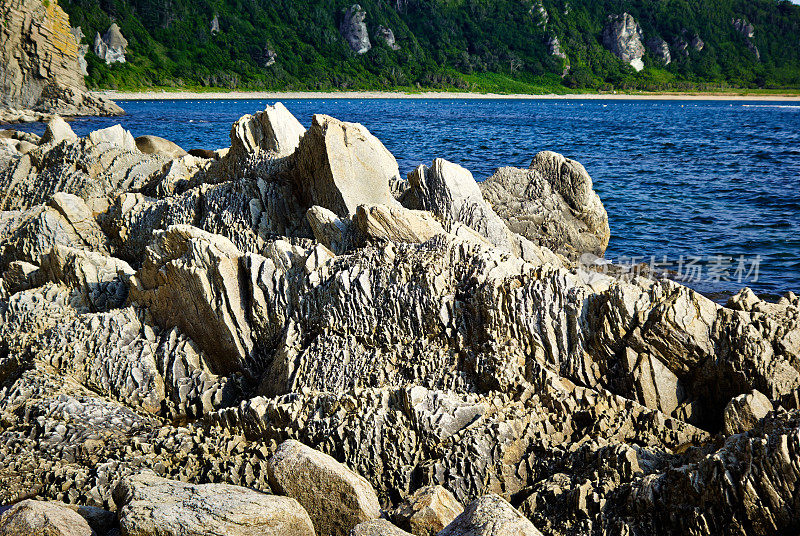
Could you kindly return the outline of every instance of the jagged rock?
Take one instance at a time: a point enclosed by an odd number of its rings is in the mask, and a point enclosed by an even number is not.
[[[296,441],[289,440],[280,445],[269,461],[270,484],[276,492],[295,498],[307,510],[316,530],[320,534],[335,536],[347,536],[354,527],[363,522],[380,517],[381,511],[377,496],[369,482],[329,456],[306,446]]]
[[[384,519],[376,519],[361,523],[354,528],[350,533],[349,536],[412,536],[411,534],[398,528],[388,521]]]
[[[723,430],[726,435],[731,435],[746,432],[754,428],[756,424],[770,413],[774,409],[772,404],[768,398],[757,390],[754,390],[749,393],[743,394],[733,398],[726,407],[724,411],[724,423]]]
[[[218,15],[215,14],[210,24],[210,33],[213,35],[220,32],[220,25]]]
[[[300,123],[285,107],[280,101],[272,106],[268,106],[265,110],[254,115],[246,115],[235,122],[231,130],[231,150],[225,158],[234,161],[234,167],[232,171],[235,176],[242,176],[247,173],[240,168],[254,164],[243,162],[259,158],[280,159],[292,155],[298,147],[301,138],[305,133],[305,129]]]
[[[61,118],[57,116],[48,122],[44,133],[40,141],[40,145],[55,145],[63,141],[73,142],[78,140],[78,138],[68,123]]]
[[[758,61],[762,58],[759,50],[752,40],[755,36],[755,27],[744,19],[732,19],[731,22],[735,30],[744,36],[747,46],[753,53]]]
[[[396,42],[395,36],[393,31],[389,28],[381,25],[379,25],[376,30],[376,39],[382,39],[386,43],[389,48],[396,51],[400,50],[401,48]]]
[[[358,205],[353,221],[361,234],[371,240],[387,240],[393,242],[424,242],[437,235],[445,232],[443,228],[429,212],[409,210],[399,206],[376,205],[372,206]]]
[[[102,37],[98,31],[94,41],[93,51],[98,57],[109,65],[113,63],[126,63],[126,58],[125,56],[128,42],[123,36],[118,25],[113,22],[106,32]]]
[[[270,67],[276,63],[278,58],[278,53],[270,48],[269,46],[265,46],[263,53],[263,65],[265,68]]]
[[[480,188],[470,172],[462,167],[442,159],[435,159],[430,167],[422,165],[408,176],[410,187],[401,200],[402,204],[408,208],[428,211],[442,219],[446,229],[451,230],[453,224],[459,222],[467,225],[500,249],[511,252],[517,251],[516,239],[503,221],[484,200]]]
[[[138,150],[130,133],[117,126],[92,132],[88,137],[74,142],[40,146],[35,152],[12,160],[6,169],[0,171],[0,210],[24,210],[47,201],[56,191],[78,195],[99,212],[103,212],[108,203],[107,198],[121,191],[141,188],[151,180],[151,176],[162,169],[167,159],[158,155],[144,155]]]
[[[558,57],[565,60],[567,59],[567,55],[562,51],[560,42],[557,36],[553,36],[548,39],[547,43],[549,54],[552,56]]]
[[[464,511],[451,523],[438,534],[441,536],[542,536],[534,525],[505,500],[493,493],[482,497],[469,504]]]
[[[705,48],[705,44],[698,34],[695,34],[690,41],[690,45],[697,51],[701,51]]]
[[[366,11],[362,10],[360,5],[354,4],[344,12],[339,28],[341,34],[352,50],[357,54],[363,54],[369,51],[372,47],[365,22],[366,16]]]
[[[463,507],[443,486],[427,486],[419,489],[401,505],[391,513],[392,520],[399,526],[406,529],[416,536],[435,536],[464,511]]]
[[[31,535],[44,536],[97,536],[83,517],[62,503],[31,500],[24,500],[8,509],[0,515],[0,536],[27,536]]]
[[[609,16],[608,21],[603,31],[602,39],[604,46],[625,63],[630,65],[637,71],[643,70],[644,66],[642,58],[646,50],[642,42],[643,33],[639,25],[631,15],[627,13]]]
[[[398,164],[392,154],[365,128],[359,124],[342,122],[324,115],[314,115],[310,129],[301,140],[294,157],[293,175],[300,199],[308,206],[318,205],[332,211],[341,217],[354,215],[358,205],[397,205],[389,188],[389,181],[399,178]]]
[[[143,473],[124,480],[115,491],[114,498],[117,503],[122,534],[128,536],[157,534],[164,536],[204,536],[210,534],[224,534],[228,536],[248,536],[256,534],[266,536],[314,536],[315,532],[307,513],[294,499],[265,494],[241,487],[222,484],[195,485],[161,478],[151,474]]]
[[[328,209],[315,205],[308,209],[306,217],[310,225],[315,239],[331,251],[341,253],[347,250],[356,239],[352,227],[352,220],[345,218],[340,218]]]
[[[186,151],[173,142],[156,136],[148,135],[135,137],[135,144],[138,150],[145,154],[159,154],[169,158],[176,159],[187,155]]]
[[[76,27],[72,27],[71,30],[72,33],[78,48],[78,52],[77,59],[80,72],[83,76],[88,76],[88,64],[85,56],[88,52],[89,48],[88,44],[83,44],[82,41],[85,36],[80,26]]]
[[[131,301],[147,306],[158,323],[168,327],[178,327],[200,345],[209,357],[214,372],[226,374],[233,372],[252,373],[253,340],[247,319],[245,273],[241,264],[242,253],[227,239],[187,225],[177,225],[154,233],[153,242],[147,249],[143,266],[131,281],[130,296]]]
[[[88,137],[89,142],[95,145],[99,145],[105,143],[115,145],[126,151],[139,151],[135,140],[130,132],[123,129],[120,124],[113,126],[91,132]]]
[[[58,193],[52,197],[47,206],[40,206],[24,211],[0,212],[0,269],[14,261],[22,261],[39,265],[44,255],[49,254],[54,247],[61,245],[108,254],[108,241],[89,208],[80,198],[68,194]]]
[[[528,169],[502,168],[480,185],[483,196],[498,215],[504,219],[510,229],[536,243],[575,256],[587,252],[602,256],[608,244],[610,233],[607,214],[598,195],[594,192],[591,178],[581,164],[552,152],[543,152],[536,155]]]
[[[9,0],[0,5],[0,19],[4,20],[0,58],[0,103],[3,108],[19,108],[68,116],[81,115],[119,115],[123,111],[108,99],[87,93],[80,64],[80,49],[72,32],[67,15],[55,1],[32,0]]]
[[[647,41],[647,50],[664,65],[669,65],[672,60],[671,52],[668,44],[662,37],[653,37]]]

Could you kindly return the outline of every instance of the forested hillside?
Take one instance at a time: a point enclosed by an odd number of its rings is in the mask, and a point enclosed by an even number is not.
[[[354,89],[412,87],[514,91],[536,86],[559,88],[671,90],[731,87],[800,88],[800,8],[784,0],[359,0],[372,49],[358,55],[342,35],[341,26],[351,0],[59,0],[74,26],[81,26],[89,46],[87,83],[93,87],[202,86],[247,89]],[[642,59],[645,68],[639,73],[604,46],[603,33],[610,16],[630,13],[641,28],[641,43],[660,40],[669,48],[671,60],[668,64],[648,47]],[[125,63],[105,64],[91,50],[96,32],[104,33],[112,22],[117,22],[128,42]],[[378,35],[383,27],[392,30],[396,47]],[[215,16],[220,30],[211,31]]]

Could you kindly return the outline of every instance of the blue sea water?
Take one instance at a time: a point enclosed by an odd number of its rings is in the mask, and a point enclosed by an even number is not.
[[[481,181],[503,166],[527,167],[537,151],[554,150],[585,165],[608,212],[612,235],[606,257],[621,263],[664,261],[698,278],[688,284],[722,300],[745,285],[773,298],[787,291],[800,291],[800,107],[794,103],[667,101],[502,100],[404,100],[312,99],[282,101],[307,127],[314,112],[364,124],[396,156],[402,174],[439,156],[465,166]],[[230,126],[239,116],[263,109],[271,100],[192,100],[186,101],[129,101],[121,103],[129,114],[121,118],[91,118],[75,120],[72,127],[80,135],[118,122],[135,135],[154,134],[174,141],[186,149],[228,147]],[[700,266],[701,272],[687,270],[689,264]],[[29,130],[43,130],[40,125],[25,127]]]

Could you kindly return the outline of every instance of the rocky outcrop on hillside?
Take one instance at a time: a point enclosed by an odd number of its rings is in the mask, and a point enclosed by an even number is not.
[[[755,36],[755,27],[744,19],[737,19],[733,18],[731,22],[735,30],[745,38],[747,46],[753,53],[756,57],[760,62],[761,54],[758,48],[754,43],[753,40]]]
[[[31,520],[30,511],[51,512],[34,520],[63,532],[88,525],[97,534],[414,534],[748,534],[763,535],[792,531],[800,515],[794,483],[799,480],[800,426],[800,301],[793,293],[771,304],[744,290],[723,307],[672,281],[615,277],[573,260],[581,252],[601,254],[608,240],[608,219],[584,167],[555,153],[540,153],[527,170],[505,168],[480,187],[467,169],[438,158],[401,179],[395,158],[365,127],[318,114],[307,131],[282,104],[240,119],[231,128],[231,147],[210,159],[155,150],[145,155],[130,134],[115,126],[78,139],[63,122],[53,121],[45,135],[0,146],[0,505],[34,498],[0,516],[0,532]],[[169,146],[151,138],[141,147]]]
[[[126,59],[125,55],[128,44],[127,40],[123,36],[119,27],[116,23],[112,23],[106,32],[102,35],[98,32],[94,38],[93,52],[102,60],[107,64],[118,63],[125,63]]]
[[[637,71],[641,71],[644,67],[642,59],[646,50],[642,42],[643,33],[639,25],[633,17],[626,12],[621,15],[613,15],[609,17],[602,34],[602,41],[604,46],[625,63],[630,65]]]
[[[372,48],[365,21],[366,17],[366,13],[359,4],[354,4],[343,13],[339,28],[341,34],[351,49],[357,54],[364,54]]]
[[[395,36],[393,31],[389,28],[381,25],[379,25],[376,30],[376,38],[381,39],[393,50],[397,51],[401,49],[401,48],[396,42]]]
[[[0,38],[0,108],[27,110],[65,115],[121,115],[122,110],[107,99],[86,92],[80,65],[80,50],[67,16],[55,0],[4,0],[0,5],[0,18],[4,21]],[[12,109],[10,114],[3,114],[5,120],[24,119],[25,113],[15,114]]]
[[[672,58],[670,48],[667,42],[662,37],[653,37],[647,41],[647,51],[664,65],[668,65],[672,62]]]

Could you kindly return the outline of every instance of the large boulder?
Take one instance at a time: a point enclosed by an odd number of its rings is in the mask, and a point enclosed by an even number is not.
[[[333,536],[348,536],[351,530],[359,524],[369,520],[378,518],[381,514],[380,504],[373,488],[368,481],[328,455],[308,447],[297,441],[287,440],[280,445],[269,461],[269,474],[270,484],[276,492],[296,499],[308,512],[318,533]]]
[[[647,40],[646,44],[648,52],[661,62],[664,65],[669,65],[672,61],[672,57],[669,45],[662,37],[654,37]]]
[[[725,408],[723,417],[724,421],[723,430],[726,435],[731,435],[746,432],[754,428],[757,423],[773,411],[774,407],[770,400],[763,394],[756,390],[752,390],[750,393],[746,393],[733,398]]]
[[[0,536],[98,536],[83,517],[63,503],[32,500],[24,500],[11,507],[0,515]]]
[[[598,195],[593,189],[592,179],[581,164],[553,152],[545,151],[536,155],[528,169],[502,168],[480,185],[483,196],[497,214],[505,220],[511,230],[540,245],[574,256],[587,252],[602,256],[611,238],[607,213]]]
[[[408,208],[429,211],[440,218],[444,223],[446,229],[451,230],[455,223],[462,223],[470,227],[498,248],[511,252],[516,252],[518,248],[516,238],[503,221],[486,202],[477,183],[470,172],[461,166],[442,159],[435,159],[429,168],[423,164],[408,176],[409,188],[403,195],[400,201]]]
[[[438,536],[542,536],[541,532],[527,519],[518,511],[506,501],[496,494],[490,494],[477,499],[468,505],[464,511],[451,523],[440,532]]]
[[[40,141],[40,144],[45,145],[54,145],[66,140],[70,142],[77,141],[78,138],[68,123],[58,116],[56,116],[48,122],[44,133]]]
[[[372,206],[360,205],[357,209],[353,221],[363,236],[371,240],[386,240],[394,242],[424,242],[437,235],[445,233],[444,229],[429,212],[409,210],[399,206],[376,205]]]
[[[411,536],[413,535],[397,527],[385,519],[376,519],[361,523],[351,530],[349,536]]]
[[[340,216],[352,216],[359,205],[397,205],[390,191],[389,181],[399,179],[398,165],[393,155],[366,128],[359,124],[343,122],[324,115],[315,115],[310,128],[302,138],[295,154],[293,177],[301,200],[307,207],[318,205],[330,210]]]
[[[230,536],[316,536],[307,512],[294,499],[265,494],[242,487],[222,484],[211,484],[197,485],[161,478],[152,474],[143,473],[123,480],[115,490],[114,499],[119,509],[120,528],[123,536],[205,536],[211,534]]]
[[[135,144],[139,151],[145,154],[158,154],[173,159],[180,158],[187,155],[186,151],[173,142],[157,136],[149,135],[146,135],[135,138]]]
[[[642,58],[645,52],[645,48],[642,42],[643,34],[641,28],[634,18],[626,12],[621,15],[610,15],[603,31],[602,38],[604,46],[625,63],[631,65],[637,72],[644,69]]]
[[[440,485],[424,487],[418,490],[391,513],[392,520],[399,526],[409,531],[416,536],[435,536],[464,511],[463,507],[450,492]]]
[[[272,106],[267,106],[265,110],[252,115],[245,115],[235,122],[231,130],[231,151],[245,154],[263,151],[269,153],[276,158],[288,156],[293,154],[305,132],[305,128],[286,108],[282,103],[278,102]]]
[[[344,12],[339,27],[341,34],[353,51],[357,54],[364,54],[369,51],[372,47],[365,22],[366,16],[366,11],[362,10],[360,5],[354,4]]]
[[[156,231],[151,245],[147,247],[145,260],[141,269],[131,280],[130,301],[149,307],[156,322],[165,327],[178,327],[200,345],[207,354],[215,373],[252,372],[250,359],[253,348],[253,342],[247,318],[245,273],[241,262],[242,254],[228,239],[187,225],[175,225],[164,231]]]

